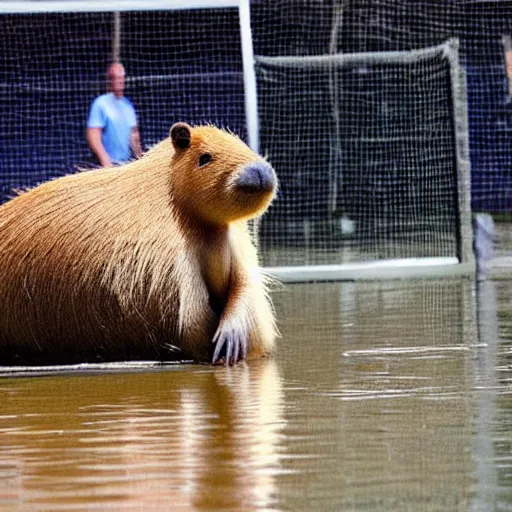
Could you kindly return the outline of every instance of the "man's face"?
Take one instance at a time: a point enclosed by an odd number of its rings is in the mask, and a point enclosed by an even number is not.
[[[124,92],[125,72],[124,68],[119,64],[115,64],[110,67],[108,75],[109,76],[110,90],[114,93],[116,97],[122,97]]]

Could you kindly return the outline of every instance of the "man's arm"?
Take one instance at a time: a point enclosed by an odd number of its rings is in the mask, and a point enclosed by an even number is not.
[[[141,144],[139,128],[136,126],[132,129],[130,139],[130,143],[133,153],[137,159],[141,157],[142,155],[142,151]]]
[[[90,148],[97,157],[102,167],[111,167],[112,165],[111,160],[102,143],[102,128],[98,128],[94,127],[92,128],[88,127],[86,130],[86,139],[88,143]]]

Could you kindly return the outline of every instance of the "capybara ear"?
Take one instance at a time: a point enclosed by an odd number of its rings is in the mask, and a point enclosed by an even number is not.
[[[172,140],[174,147],[181,150],[187,149],[190,145],[191,141],[191,128],[188,124],[184,123],[175,123],[170,130],[170,136]]]

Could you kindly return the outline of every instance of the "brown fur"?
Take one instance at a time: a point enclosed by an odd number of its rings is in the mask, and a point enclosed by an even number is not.
[[[192,358],[201,361],[211,358],[211,343],[215,333],[235,331],[246,336],[250,358],[267,354],[272,347],[275,336],[274,318],[255,250],[248,233],[246,220],[264,212],[274,195],[274,190],[242,198],[232,185],[246,164],[263,160],[237,138],[213,127],[191,128],[190,148],[182,151],[168,138],[153,148],[139,160],[118,168],[88,171],[51,181],[22,194],[0,207],[0,364],[51,364],[103,360],[154,359],[162,360]],[[197,168],[198,157],[206,151],[214,158],[207,167]]]

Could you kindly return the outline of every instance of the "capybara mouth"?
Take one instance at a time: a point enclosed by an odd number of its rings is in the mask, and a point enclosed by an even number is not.
[[[245,167],[235,183],[235,187],[239,190],[248,193],[253,193],[270,192],[274,190],[276,186],[276,179],[275,174],[271,166],[265,161],[254,163],[252,163]]]

